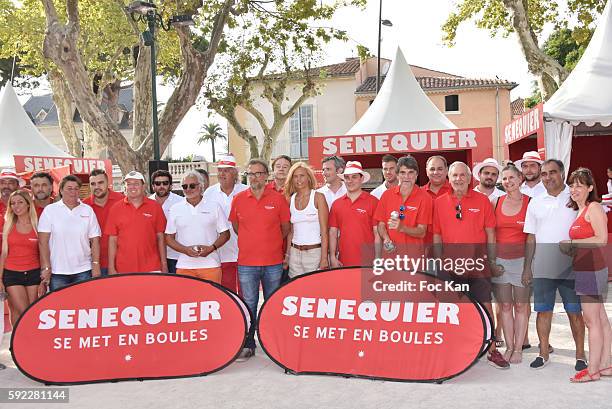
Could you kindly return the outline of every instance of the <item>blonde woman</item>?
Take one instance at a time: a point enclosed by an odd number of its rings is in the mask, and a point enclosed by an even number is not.
[[[41,278],[37,229],[37,215],[29,192],[25,190],[17,190],[10,195],[9,202],[5,216],[5,221],[2,230],[3,234],[2,247],[0,258],[0,292],[6,291],[11,302],[13,315],[11,319],[13,323],[17,321],[26,308],[37,299]]]
[[[329,211],[324,194],[315,191],[316,183],[314,172],[305,162],[298,162],[290,168],[285,186],[285,194],[290,204],[291,221],[292,229],[288,236],[285,260],[284,264],[289,266],[289,277],[293,278],[305,273],[328,267],[328,221]]]

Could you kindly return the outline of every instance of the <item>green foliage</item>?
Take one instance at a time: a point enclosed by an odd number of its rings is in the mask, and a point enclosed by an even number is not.
[[[226,135],[221,132],[223,130],[219,124],[212,122],[202,126],[202,132],[197,142],[199,144],[212,141],[213,142],[219,139],[226,139]]]
[[[542,47],[545,53],[554,58],[561,65],[569,71],[573,69],[584,52],[592,36],[594,30],[586,28],[575,28],[574,30],[567,28],[559,28],[552,33],[545,42]]]
[[[364,46],[360,44],[358,45],[357,46],[357,53],[359,57],[362,62],[374,56],[367,47]]]
[[[569,15],[561,14],[557,0],[526,0],[528,5],[528,13],[529,23],[535,34],[540,35],[546,24],[553,24],[557,29],[566,26],[568,20],[576,20],[578,31],[575,38],[579,44],[583,44],[588,36],[588,29],[596,18],[603,10],[607,0],[567,0]],[[442,27],[444,42],[450,46],[454,44],[458,30],[461,24],[472,21],[478,28],[487,29],[492,37],[498,34],[506,36],[513,31],[511,17],[502,0],[459,0],[455,8],[449,15]]]

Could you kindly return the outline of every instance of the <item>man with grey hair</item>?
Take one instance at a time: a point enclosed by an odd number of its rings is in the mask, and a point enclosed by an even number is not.
[[[218,183],[207,188],[204,192],[204,199],[209,202],[217,202],[221,207],[225,215],[229,216],[232,200],[239,193],[249,188],[238,181],[238,171],[235,157],[231,154],[220,156],[217,166],[217,173]],[[221,262],[222,275],[221,284],[225,287],[237,293],[240,292],[237,273],[238,247],[238,242],[236,233],[230,228],[230,239],[218,252]]]
[[[347,193],[346,186],[340,176],[344,171],[346,163],[340,156],[332,156],[322,159],[322,171],[325,184],[324,186],[317,190],[325,196],[329,209],[331,209],[333,202]]]
[[[433,234],[434,252],[435,256],[441,256],[444,245],[445,258],[459,258],[476,260],[485,258],[489,263],[489,268],[482,271],[469,271],[460,275],[452,271],[443,271],[441,276],[451,280],[468,284],[470,289],[469,294],[483,304],[492,317],[490,270],[497,274],[497,266],[494,248],[496,223],[493,207],[487,196],[470,188],[472,175],[470,169],[465,163],[457,161],[450,165],[448,173],[452,192],[436,199],[434,209]],[[500,369],[507,369],[510,365],[496,349],[493,343],[488,358],[489,363],[493,366]],[[488,253],[485,255],[485,246]]]
[[[166,244],[180,254],[177,263],[177,274],[186,275],[221,283],[221,261],[218,251],[230,238],[230,226],[225,213],[217,202],[204,200],[202,187],[205,183],[204,177],[196,169],[183,174],[181,186],[185,196],[185,200],[173,205],[169,211],[165,233]]]

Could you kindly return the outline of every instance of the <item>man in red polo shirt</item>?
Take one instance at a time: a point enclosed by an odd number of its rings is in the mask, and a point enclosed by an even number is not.
[[[433,205],[435,208],[435,200],[441,196],[452,191],[451,186],[447,179],[448,171],[448,166],[445,157],[440,155],[435,155],[430,157],[429,157],[426,163],[426,171],[429,181],[429,182],[422,187],[424,191],[428,193],[433,198]],[[424,240],[425,243],[432,243],[433,239],[433,225],[429,224]]]
[[[288,174],[289,170],[292,166],[292,162],[290,157],[286,155],[281,155],[274,159],[271,165],[274,179],[266,185],[266,188],[272,189],[281,194],[285,193],[284,192],[284,187]]]
[[[412,156],[408,155],[399,159],[397,164],[399,185],[384,191],[376,209],[375,218],[378,224],[378,231],[384,244],[384,249],[392,249],[398,246],[401,254],[408,251],[416,256],[420,256],[423,250],[421,246],[427,230],[427,226],[432,224],[433,200],[425,191],[416,186],[416,182],[419,172],[418,163]],[[409,249],[407,245],[412,245]]]
[[[374,215],[379,201],[369,193],[362,190],[362,185],[370,179],[370,174],[364,171],[360,162],[356,161],[349,161],[344,169],[344,173],[340,176],[346,184],[347,193],[335,201],[331,208],[329,218],[329,245],[331,267],[369,265],[372,261],[376,248],[381,243],[377,230],[377,224]]]
[[[471,189],[470,184],[472,176],[469,166],[462,162],[454,162],[449,168],[449,175],[452,191],[436,199],[434,209],[433,233],[434,253],[438,257],[442,255],[442,246],[445,246],[445,258],[473,260],[476,264],[473,270],[459,274],[452,271],[440,271],[440,276],[449,280],[466,283],[470,286],[469,294],[482,303],[492,318],[491,291],[490,273],[498,271],[493,243],[495,243],[495,217],[493,207],[487,196]],[[490,349],[488,359],[491,365],[497,368],[504,369],[509,368],[509,364],[496,349],[494,342]],[[483,271],[478,271],[478,266],[482,264],[482,260],[486,260],[488,264]],[[479,258],[481,263],[477,264]]]
[[[52,197],[53,189],[53,177],[47,172],[38,172],[33,174],[30,180],[30,185],[36,212],[38,217],[40,217],[45,207],[54,201]]]
[[[160,271],[167,274],[166,249],[164,235],[166,220],[161,206],[155,201],[145,197],[145,180],[143,175],[135,170],[125,176],[126,197],[113,205],[109,212],[104,231],[109,238],[108,243],[108,274]]]
[[[266,188],[266,182],[269,172],[267,164],[257,159],[253,159],[248,163],[246,174],[250,184],[250,188],[237,194],[232,201],[229,219],[238,237],[238,274],[243,297],[253,317],[257,316],[260,282],[263,288],[265,300],[280,286],[282,276],[284,255],[283,241],[290,230],[290,213],[289,206],[284,196],[278,193],[273,189]],[[255,326],[252,322],[247,338],[245,346],[238,359],[243,361],[255,355]]]
[[[95,169],[90,172],[89,181],[91,196],[82,201],[92,207],[96,216],[99,225],[102,231],[102,236],[100,240],[100,258],[101,272],[102,276],[108,275],[108,241],[109,237],[105,232],[105,228],[111,207],[117,202],[124,199],[124,195],[118,192],[113,191],[109,189],[109,179],[104,169]]]

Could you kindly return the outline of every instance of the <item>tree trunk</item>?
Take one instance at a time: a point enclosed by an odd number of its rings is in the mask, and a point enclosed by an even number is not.
[[[503,3],[510,13],[512,18],[512,25],[517,35],[520,46],[527,62],[529,71],[538,78],[538,81],[543,100],[546,101],[556,90],[568,76],[568,72],[555,60],[544,52],[538,45],[537,38],[530,25],[528,14],[528,0],[503,0]]]
[[[150,66],[151,58],[150,47],[146,47],[141,43],[139,50],[134,76],[133,93],[134,104],[133,105],[133,137],[130,145],[136,150],[143,142],[152,129],[152,104],[151,81],[151,73]]]
[[[211,139],[212,151],[212,155],[213,163],[216,163],[215,148],[215,141],[214,139],[215,138]]]
[[[54,69],[49,72],[48,77],[52,91],[54,103],[58,112],[59,127],[61,132],[69,154],[76,157],[82,157],[82,149],[81,142],[74,124],[74,120],[75,106],[71,95],[67,85],[62,75],[58,70]]]

